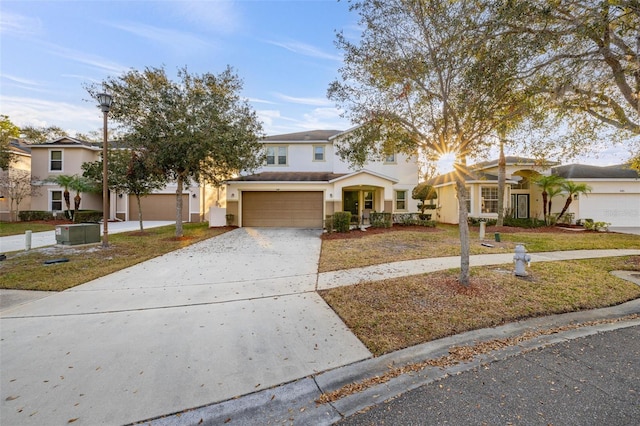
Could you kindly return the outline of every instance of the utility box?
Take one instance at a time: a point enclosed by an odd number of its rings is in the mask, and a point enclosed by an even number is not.
[[[64,245],[76,245],[81,244],[96,243],[100,241],[100,231],[99,224],[89,223],[84,224],[64,225],[56,225],[56,243]]]

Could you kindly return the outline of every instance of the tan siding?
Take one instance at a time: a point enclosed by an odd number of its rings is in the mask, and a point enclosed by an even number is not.
[[[143,220],[165,220],[176,221],[176,196],[173,194],[155,194],[141,198],[141,203]],[[129,220],[138,221],[138,210],[137,201],[135,196],[129,196]],[[182,221],[189,221],[189,196],[185,194],[183,197],[183,202]]]
[[[242,218],[243,226],[271,227],[323,228],[323,192],[318,191],[314,192],[242,192]]]
[[[238,225],[239,203],[236,201],[227,201],[226,204],[226,213],[227,215],[231,214],[235,216],[231,225],[236,226]]]

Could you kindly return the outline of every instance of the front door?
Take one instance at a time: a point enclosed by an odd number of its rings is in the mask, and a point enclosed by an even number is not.
[[[513,210],[514,218],[518,218],[523,219],[529,218],[529,194],[511,194],[511,203]]]
[[[343,209],[352,213],[352,220],[357,220],[359,216],[359,207],[358,203],[359,199],[359,191],[345,191],[344,194]]]

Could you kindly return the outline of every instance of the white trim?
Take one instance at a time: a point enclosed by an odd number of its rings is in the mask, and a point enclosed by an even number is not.
[[[49,148],[48,153],[48,172],[53,173],[63,173],[64,171],[64,149]],[[51,167],[52,161],[52,154],[54,151],[58,152],[58,150],[61,154],[61,156],[60,160],[61,166],[60,170],[53,170]]]
[[[339,177],[329,181],[329,183],[333,183],[353,177],[359,174],[365,173],[379,178],[387,180],[393,183],[399,183],[398,179],[368,170],[364,169]]]

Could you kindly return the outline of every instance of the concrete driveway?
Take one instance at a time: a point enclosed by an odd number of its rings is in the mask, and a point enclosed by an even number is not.
[[[225,400],[370,357],[370,353],[316,293],[317,267],[321,244],[319,230],[241,228],[66,291],[7,310],[0,315],[2,344],[1,373],[1,415],[3,424],[64,425],[124,424]]]

